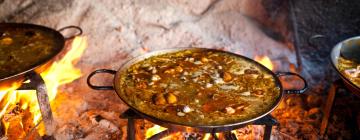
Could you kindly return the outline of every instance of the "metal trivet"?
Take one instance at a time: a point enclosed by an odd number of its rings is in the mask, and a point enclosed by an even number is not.
[[[135,140],[136,129],[135,128],[135,120],[138,119],[144,119],[132,110],[128,108],[124,113],[120,115],[120,118],[126,119],[128,120],[127,127],[127,140]],[[264,131],[264,135],[263,139],[266,140],[270,140],[271,135],[272,131],[272,127],[279,124],[277,120],[273,117],[271,115],[267,115],[254,121],[248,124],[251,125],[265,125]],[[170,128],[154,135],[147,140],[157,140],[176,132],[178,132],[178,130],[170,129]],[[227,140],[236,140],[236,136],[230,131],[225,131],[227,132],[222,132]],[[219,139],[215,131],[211,133],[211,135],[215,140]],[[197,136],[189,135],[189,140]]]

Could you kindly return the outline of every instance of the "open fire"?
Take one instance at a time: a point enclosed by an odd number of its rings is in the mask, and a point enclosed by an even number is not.
[[[37,132],[41,137],[45,133],[44,126],[38,124],[41,124],[41,114],[35,90],[17,90],[23,83],[30,82],[28,81],[19,80],[19,81],[8,83],[3,84],[0,88],[0,109],[1,127],[3,131],[3,135],[11,139],[19,139],[30,138],[26,135],[32,132],[36,126]],[[76,37],[72,42],[70,47],[66,54],[56,61],[51,64],[46,66],[46,70],[40,73],[41,76],[45,82],[50,103],[55,100],[58,90],[59,86],[69,83],[77,79],[83,75],[79,69],[74,66],[81,56],[87,46],[87,42],[86,37]]]

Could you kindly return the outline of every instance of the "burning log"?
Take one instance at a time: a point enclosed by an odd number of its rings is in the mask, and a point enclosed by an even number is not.
[[[26,134],[23,128],[22,119],[21,115],[17,115],[12,114],[4,116],[3,122],[3,126],[7,127],[6,137],[9,139],[16,139],[21,138],[21,139],[25,138]],[[9,125],[10,124],[12,125]]]

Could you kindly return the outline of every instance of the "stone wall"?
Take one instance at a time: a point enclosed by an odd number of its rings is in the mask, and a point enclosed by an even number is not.
[[[269,55],[272,59],[287,58],[291,63],[295,63],[295,59],[293,53],[291,45],[283,45],[288,37],[286,18],[287,14],[281,13],[281,5],[276,9],[278,3],[264,2],[260,0],[203,0],[199,1],[183,0],[136,0],[108,1],[94,0],[90,1],[84,0],[45,0],[41,1],[25,0],[3,0],[0,5],[0,21],[11,22],[23,22],[39,24],[58,29],[64,26],[71,25],[76,25],[82,27],[89,40],[89,46],[83,57],[80,65],[84,67],[97,67],[117,68],[124,62],[131,57],[139,55],[145,50],[149,51],[158,49],[178,47],[193,47],[224,48],[229,51],[235,52],[250,57],[254,57],[254,55]],[[275,41],[267,36],[269,32],[278,34],[282,38],[281,42]]]

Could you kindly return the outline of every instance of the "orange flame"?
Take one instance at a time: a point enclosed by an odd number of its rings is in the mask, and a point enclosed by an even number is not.
[[[163,131],[167,129],[167,128],[162,127],[158,125],[154,125],[154,126],[148,129],[147,130],[145,135],[146,139],[147,139],[154,135]]]
[[[273,67],[273,63],[272,63],[270,58],[266,56],[255,56],[254,60],[258,62],[266,67],[271,70],[273,70],[274,66]]]
[[[208,133],[204,135],[203,140],[209,140],[211,138],[211,134],[209,133]]]
[[[77,79],[82,76],[80,69],[75,68],[74,65],[81,56],[87,46],[87,42],[86,37],[76,37],[73,41],[70,49],[61,60],[57,61],[52,64],[44,71],[39,75],[44,79],[47,89],[50,103],[54,100],[57,94],[58,87],[64,84],[69,83]],[[34,125],[38,124],[41,119],[41,113],[38,105],[37,98],[35,90],[16,90],[24,82],[20,81],[16,81],[9,84],[3,85],[0,88],[0,119],[7,113],[11,112],[13,107],[19,106],[23,110],[28,110],[31,114],[33,119],[32,121]],[[5,134],[7,134],[7,130],[9,126],[9,122],[3,122],[5,129]]]
[[[82,75],[80,69],[76,68],[74,65],[79,58],[80,58],[84,51],[87,46],[87,41],[86,37],[76,37],[73,41],[71,45],[71,48],[65,55],[61,60],[55,62],[46,70],[40,74],[41,76],[44,80],[47,88],[49,99],[50,102],[54,100],[57,94],[57,90],[60,85],[63,85],[71,82],[81,77]],[[40,112],[38,112],[37,116],[41,116]]]

